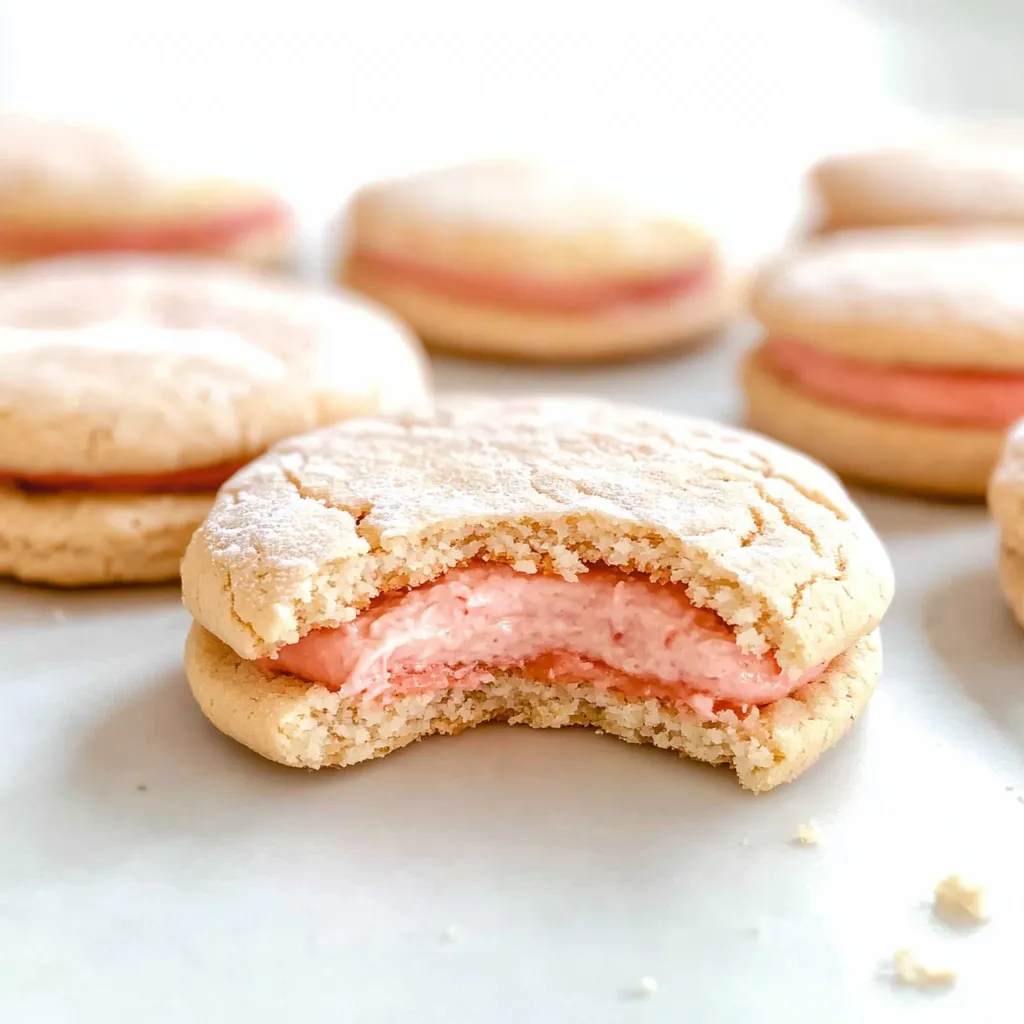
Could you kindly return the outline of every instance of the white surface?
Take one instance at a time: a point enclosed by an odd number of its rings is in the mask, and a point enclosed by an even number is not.
[[[318,777],[269,765],[218,735],[193,706],[179,665],[187,618],[172,587],[66,595],[0,583],[0,683],[6,727],[0,753],[0,1015],[4,1024],[345,1021],[361,1024],[644,1022],[703,1024],[1020,1021],[1018,955],[1024,939],[1020,854],[1024,847],[1024,638],[999,600],[993,570],[994,533],[982,509],[865,496],[867,511],[892,548],[899,592],[884,629],[887,665],[879,695],[851,735],[797,784],[758,798],[742,792],[729,774],[583,732],[543,733],[497,726],[424,743],[374,764]],[[526,151],[599,166],[701,210],[741,248],[772,247],[790,218],[799,169],[815,152],[902,120],[901,99],[954,110],[1019,103],[1019,6],[965,30],[954,6],[870,3],[900,16],[867,22],[821,0],[678,5],[636,0],[625,19],[611,3],[523,3],[509,19],[467,18],[468,4],[354,3],[184,0],[161,8],[128,0],[0,0],[0,99],[117,121],[173,153],[236,165],[282,183],[315,222],[360,179],[404,167],[497,151]],[[437,373],[443,386],[586,391],[733,418],[735,337],[730,345],[643,366],[537,373],[444,360]],[[933,923],[927,905],[935,881],[952,870],[974,875],[991,889],[992,922],[970,935]],[[961,973],[953,992],[931,995],[893,988],[881,968],[903,944]],[[821,847],[795,845],[798,824],[820,821]],[[645,976],[658,980],[655,994],[637,995]]]
[[[173,587],[64,595],[10,584],[0,587],[6,737],[0,749],[3,837],[0,853],[0,1019],[11,1022],[182,1021],[525,1022],[809,1022],[1019,1020],[1017,952],[1024,941],[1020,854],[1024,846],[1024,702],[1020,694],[1024,639],[998,597],[992,566],[994,535],[982,509],[865,496],[866,510],[892,547],[900,590],[884,629],[887,665],[881,690],[855,731],[800,782],[759,798],[741,791],[729,773],[580,731],[542,732],[493,726],[415,747],[359,768],[316,776],[267,764],[214,732],[193,705],[179,664],[187,619]],[[564,388],[731,416],[734,343],[717,349],[638,367],[538,375],[447,361],[438,366],[444,384]],[[974,876],[991,889],[993,921],[972,935],[933,923],[927,905],[935,881],[954,870]],[[898,990],[883,976],[883,961],[903,944],[961,972],[956,989],[940,996]],[[796,828],[813,817],[824,832],[820,848],[796,845]],[[658,980],[656,994],[635,994],[645,975]]]

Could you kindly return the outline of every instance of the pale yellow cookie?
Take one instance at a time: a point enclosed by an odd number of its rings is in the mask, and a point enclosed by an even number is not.
[[[1024,226],[1024,135],[1014,139],[952,137],[907,147],[869,150],[830,155],[811,170],[810,185],[819,209],[820,230],[827,232],[858,228],[910,225],[1018,224]]]
[[[436,732],[451,732],[493,717],[544,725],[593,724],[629,740],[646,741],[736,769],[745,785],[759,791],[795,777],[838,738],[866,703],[881,659],[874,631],[892,596],[891,568],[879,540],[833,476],[794,452],[749,434],[708,422],[592,400],[563,398],[506,400],[450,399],[434,417],[397,421],[354,421],[282,443],[228,482],[190,544],[181,568],[185,603],[196,620],[186,660],[191,685],[205,713],[218,727],[269,758],[310,767],[351,764]],[[590,567],[611,566],[661,583],[682,582],[693,605],[715,611],[739,651],[772,658],[795,680],[825,669],[819,679],[761,707],[716,705],[710,714],[658,699],[634,699],[586,680],[536,683],[511,670],[498,671],[487,685],[402,695],[393,700],[339,693],[273,670],[272,658],[313,631],[355,621],[378,595],[423,585],[459,565],[503,562],[519,573],[552,573],[573,582]]]
[[[934,228],[836,234],[778,259],[761,274],[753,289],[751,307],[766,335],[743,374],[751,425],[807,452],[843,474],[888,486],[954,496],[982,496],[1007,427],[1024,413],[1024,303],[1019,285],[1024,269],[1024,231],[953,232]]]
[[[219,257],[265,267],[282,267],[292,259],[295,231],[291,209],[271,191],[255,183],[213,178],[191,179],[162,173],[114,133],[91,125],[59,122],[15,113],[0,114],[0,263],[13,263],[74,253],[130,251],[166,254],[185,253]]]
[[[715,241],[703,230],[667,214],[633,205],[617,195],[517,161],[482,161],[366,186],[356,195],[349,209],[348,235],[338,268],[339,280],[390,307],[431,344],[474,354],[545,360],[572,360],[622,357],[691,342],[723,325],[737,305],[736,285],[727,278]]]
[[[306,287],[212,263],[185,260],[82,257],[34,264],[0,276],[0,533],[0,571],[22,578],[60,583],[93,583],[173,577],[187,538],[203,516],[217,487],[232,471],[281,438],[345,418],[424,408],[429,401],[425,367],[419,347],[400,326],[376,310]]]

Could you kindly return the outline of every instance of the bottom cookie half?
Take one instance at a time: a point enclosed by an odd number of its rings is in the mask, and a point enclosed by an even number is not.
[[[340,281],[387,307],[405,320],[430,347],[478,356],[530,361],[567,362],[625,359],[700,343],[723,326],[734,314],[739,300],[739,284],[721,274],[700,291],[661,301],[626,305],[599,313],[575,314],[535,311],[459,301],[447,296],[392,283],[350,264],[341,268]]]
[[[890,488],[961,498],[979,498],[984,495],[990,473],[998,460],[1005,432],[993,429],[932,425],[878,416],[818,401],[793,388],[763,365],[756,351],[744,363],[743,380],[749,426],[815,458],[845,477]]]
[[[344,701],[339,694],[288,675],[270,675],[237,654],[196,623],[187,641],[186,670],[193,693],[204,714],[219,730],[267,758],[289,766],[312,768],[345,766],[383,755],[431,734],[451,734],[481,723],[495,720],[535,727],[593,726],[629,742],[646,743],[706,762],[732,766],[744,787],[760,793],[797,777],[839,740],[866,705],[881,669],[881,651],[877,633],[866,637],[832,663],[821,679],[800,689],[793,696],[744,713],[724,709],[709,719],[684,706],[654,700],[634,701],[587,684],[545,684],[500,671],[487,686],[408,695],[389,703]]]
[[[31,582],[63,586],[80,586],[172,580],[178,576],[180,560],[193,532],[201,524],[213,501],[213,494],[147,495],[30,494],[11,486],[0,486],[0,574]]]

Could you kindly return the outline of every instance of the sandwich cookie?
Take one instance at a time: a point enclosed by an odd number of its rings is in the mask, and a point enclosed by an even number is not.
[[[833,476],[795,453],[750,434],[706,422],[591,400],[551,399],[450,399],[433,417],[399,422],[354,421],[280,444],[229,481],[190,544],[181,568],[185,603],[195,619],[187,644],[186,668],[195,699],[217,728],[271,760],[297,767],[345,766],[382,755],[432,733],[452,733],[491,719],[542,727],[592,725],[630,742],[648,743],[735,770],[744,786],[760,792],[795,778],[841,737],[868,701],[881,665],[877,626],[892,597],[892,572],[881,543]]]
[[[743,376],[750,425],[818,458],[842,474],[884,486],[951,496],[983,496],[1007,429],[1024,411],[1024,232],[959,233],[932,229],[896,229],[886,232],[848,232],[825,239],[779,261],[754,284],[751,307],[768,334],[746,361]]]
[[[732,311],[734,299],[714,240],[703,230],[662,213],[631,206],[620,198],[516,161],[483,161],[367,186],[351,202],[348,247],[339,267],[339,280],[391,308],[430,344],[471,354],[554,361],[620,358],[692,343],[722,326]]]
[[[833,155],[818,163],[809,174],[812,197],[817,207],[818,230],[823,233],[857,228],[924,225],[1024,225],[1024,138],[961,136],[914,147],[871,150]]]
[[[155,253],[188,253],[227,258],[265,267],[283,266],[292,256],[293,215],[281,199],[260,185],[232,180],[171,178],[158,173],[117,136],[91,126],[59,123],[8,113],[0,117],[0,262],[12,263],[67,254],[124,251]]]
[[[1024,625],[1024,420],[1016,424],[1007,436],[1001,456],[990,480],[987,494],[989,509],[1000,531],[1000,545],[998,559],[998,571],[1001,588],[1018,622]]]
[[[208,511],[217,488],[242,465],[280,439],[343,418],[421,408],[428,397],[420,348],[397,323],[360,305],[282,281],[212,263],[120,257],[86,257],[36,263],[0,276],[0,575],[64,586],[173,579],[189,538]]]

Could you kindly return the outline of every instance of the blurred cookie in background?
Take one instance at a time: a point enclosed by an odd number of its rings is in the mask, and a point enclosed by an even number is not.
[[[1013,224],[1024,226],[1024,126],[1015,128],[962,130],[913,145],[865,150],[827,156],[810,171],[809,180],[818,233],[891,226]]]
[[[982,497],[1008,427],[1024,414],[1024,231],[996,230],[973,232],[923,228],[849,232],[822,239],[786,256],[764,271],[753,287],[752,311],[765,328],[765,338],[747,357],[742,373],[750,425],[814,456],[843,475],[884,486],[951,496]]]
[[[473,355],[547,361],[575,361],[624,358],[691,344],[719,329],[735,311],[736,289],[727,277],[716,241],[703,228],[634,205],[613,194],[516,160],[490,160],[430,171],[367,186],[357,193],[348,212],[347,237],[337,270],[338,280],[382,303],[406,321],[429,345]]]
[[[186,253],[229,259],[267,268],[283,267],[292,259],[294,245],[293,213],[277,195],[256,183],[215,178],[189,179],[166,175],[145,161],[123,138],[101,127],[42,119],[23,114],[0,112],[0,263],[14,263],[69,254],[113,252]]]
[[[394,319],[363,304],[277,278],[210,261],[95,255],[35,263],[0,274],[0,575],[67,586],[165,580],[177,577],[179,559],[221,485],[247,461],[288,436],[348,418],[424,411],[430,404],[424,361],[418,343]]]
[[[1007,437],[1001,456],[990,480],[987,494],[989,509],[1000,531],[1000,541],[998,557],[998,574],[1002,591],[1019,624],[1024,625],[1024,419],[1016,424]]]

